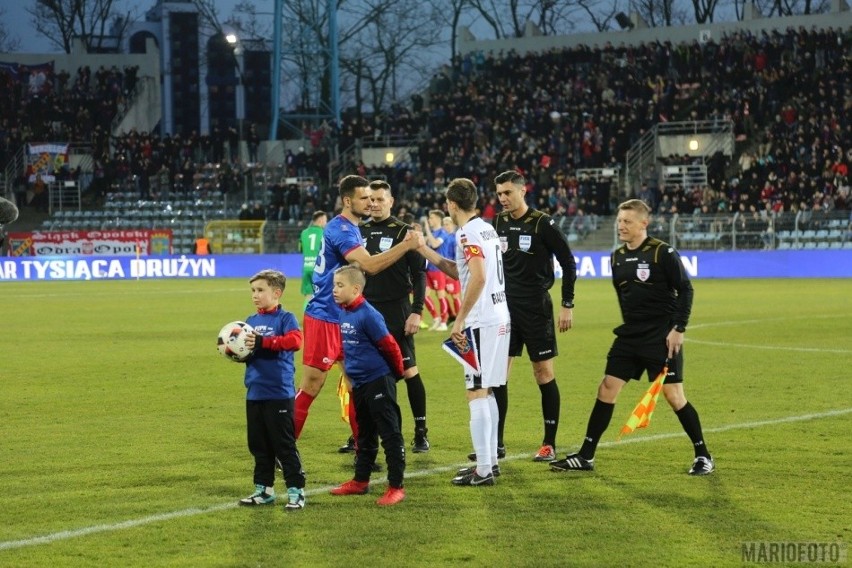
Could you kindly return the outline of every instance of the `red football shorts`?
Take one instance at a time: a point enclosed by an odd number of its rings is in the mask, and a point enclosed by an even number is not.
[[[316,319],[308,315],[304,315],[304,334],[305,338],[302,361],[304,365],[314,367],[327,372],[337,361],[343,361],[343,355],[342,344],[339,324]]]
[[[439,270],[431,270],[427,272],[427,285],[431,290],[441,291],[445,290],[446,284],[446,277],[445,273]]]
[[[453,279],[446,276],[445,288],[446,292],[452,295],[457,294],[461,292],[459,280]]]

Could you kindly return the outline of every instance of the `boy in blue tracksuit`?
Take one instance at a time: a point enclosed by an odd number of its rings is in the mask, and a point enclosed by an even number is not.
[[[254,476],[255,492],[240,501],[240,505],[249,506],[275,504],[274,482],[276,461],[280,462],[287,488],[286,511],[299,510],[305,506],[305,476],[296,444],[294,421],[294,353],[302,347],[302,335],[294,315],[284,310],[279,303],[286,284],[286,278],[280,271],[263,270],[250,278],[252,299],[258,311],[245,319],[254,329],[254,334],[247,338],[246,345],[253,352],[246,363],[245,384],[247,389],[246,402],[247,434],[249,449],[255,460]]]
[[[399,346],[388,330],[382,315],[365,300],[362,294],[366,279],[360,269],[352,265],[337,268],[333,277],[333,300],[343,308],[339,322],[343,349],[345,370],[353,385],[353,396],[358,433],[354,478],[331,490],[332,495],[345,495],[364,494],[368,492],[370,475],[378,453],[378,439],[381,438],[388,469],[388,490],[376,503],[381,506],[395,505],[404,499],[403,478],[405,466],[405,446],[401,430],[401,414],[396,398],[396,381],[404,376],[403,362]]]

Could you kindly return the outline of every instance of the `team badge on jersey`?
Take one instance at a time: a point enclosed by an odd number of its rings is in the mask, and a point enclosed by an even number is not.
[[[530,235],[519,235],[519,249],[525,252],[529,251],[531,245],[532,239]]]
[[[383,252],[388,250],[392,247],[393,239],[389,237],[381,237],[379,245],[379,249]]]
[[[643,282],[647,281],[650,276],[650,265],[647,263],[638,263],[637,265],[636,274],[638,279]]]
[[[502,253],[506,253],[508,249],[508,238],[504,236],[500,236],[500,245],[501,251]]]

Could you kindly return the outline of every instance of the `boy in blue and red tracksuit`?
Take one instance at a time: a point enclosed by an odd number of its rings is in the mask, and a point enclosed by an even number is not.
[[[255,460],[254,474],[255,492],[238,503],[247,506],[273,504],[275,500],[274,484],[276,460],[280,463],[286,484],[288,500],[284,510],[299,510],[305,506],[305,476],[297,448],[294,421],[295,374],[294,355],[302,346],[302,335],[294,315],[281,307],[279,301],[286,284],[286,278],[280,271],[264,270],[250,278],[252,296],[257,312],[247,317],[246,322],[254,328],[254,334],[247,337],[246,346],[253,352],[246,363],[245,371],[247,434],[249,449]]]
[[[398,344],[388,330],[381,314],[366,301],[361,293],[367,280],[359,268],[349,265],[337,269],[334,273],[333,295],[335,302],[341,306],[340,327],[346,373],[353,385],[353,398],[358,429],[354,478],[331,490],[332,495],[345,495],[364,494],[368,492],[370,475],[378,453],[378,438],[382,441],[388,469],[388,490],[377,502],[380,506],[395,505],[405,498],[403,483],[405,464],[405,446],[401,430],[401,413],[396,398],[396,381],[403,377],[403,360]]]

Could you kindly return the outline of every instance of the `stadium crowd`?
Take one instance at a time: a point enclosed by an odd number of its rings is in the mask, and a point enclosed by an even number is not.
[[[852,158],[849,109],[852,104],[849,46],[852,30],[811,30],[791,28],[782,33],[735,33],[714,42],[683,44],[649,43],[636,47],[605,45],[602,49],[585,46],[526,55],[507,52],[494,55],[478,53],[463,56],[432,80],[427,105],[415,98],[410,109],[399,105],[367,122],[344,125],[349,137],[411,136],[421,140],[419,155],[393,172],[385,172],[399,187],[411,186],[428,193],[439,190],[448,178],[468,176],[485,189],[495,173],[513,167],[527,174],[537,205],[550,212],[609,214],[611,205],[587,180],[578,179],[577,169],[621,165],[628,148],[658,121],[732,120],[740,154],[733,168],[720,154],[708,160],[708,187],[658,187],[653,178],[642,188],[633,189],[659,213],[732,212],[753,207],[760,211],[787,212],[805,209],[849,209],[848,165]],[[668,163],[688,163],[689,157],[671,157]],[[483,195],[483,211],[489,199]]]
[[[343,149],[356,142],[387,137],[417,140],[418,151],[393,166],[351,163],[352,173],[387,179],[399,193],[396,206],[419,217],[442,203],[441,191],[454,176],[470,177],[481,189],[480,211],[489,219],[500,210],[488,186],[495,173],[514,168],[525,174],[532,203],[581,233],[595,229],[597,216],[612,213],[612,181],[577,175],[583,168],[620,167],[630,146],[658,121],[729,120],[734,124],[738,153],[732,164],[720,154],[709,159],[707,187],[659,186],[654,178],[630,191],[662,215],[755,212],[764,219],[775,212],[850,210],[848,167],[852,157],[849,111],[852,102],[849,47],[852,30],[788,29],[784,32],[758,33],[739,32],[705,43],[580,46],[522,55],[514,52],[465,54],[434,76],[425,97],[415,93],[409,105],[395,104],[386,112],[346,117],[337,129],[326,129],[322,141],[288,154],[279,179],[261,178],[273,199],[264,210],[267,218],[304,222],[316,208],[332,210],[336,207],[323,183],[330,162],[329,141]],[[95,158],[92,189],[103,194],[113,187],[132,187],[143,199],[196,190],[230,193],[242,188],[247,176],[257,183],[258,166],[237,159],[235,129],[164,136],[133,131],[113,138],[110,134],[111,121],[134,89],[136,70],[80,68],[73,79],[60,73],[50,78],[50,86],[35,94],[24,88],[12,89],[12,103],[0,109],[0,154],[7,159],[24,141],[61,137],[90,142]],[[295,194],[280,178],[298,176],[317,180]],[[250,160],[257,160],[258,134],[252,125],[247,136]],[[666,163],[689,163],[690,157],[671,156]]]

